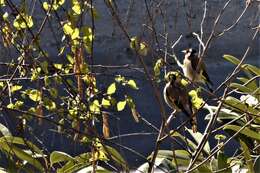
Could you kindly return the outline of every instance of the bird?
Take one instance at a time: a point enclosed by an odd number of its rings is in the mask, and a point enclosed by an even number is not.
[[[176,110],[176,112],[182,112],[188,117],[190,117],[191,121],[190,121],[192,128],[193,132],[196,133],[197,131],[197,126],[196,113],[194,113],[195,111],[193,110],[191,98],[188,93],[187,89],[186,88],[182,83],[182,78],[179,72],[168,72],[165,77],[166,82],[167,82],[165,86],[163,91],[164,99],[167,105],[172,109]]]
[[[185,55],[184,56],[183,65],[182,69],[185,77],[189,79],[189,80],[193,82],[202,83],[206,85],[210,92],[213,92],[212,85],[213,87],[213,84],[209,77],[209,76],[206,70],[206,67],[203,61],[202,62],[196,53],[196,50],[192,48],[189,48],[182,51]],[[200,66],[198,67],[199,62],[200,62]]]

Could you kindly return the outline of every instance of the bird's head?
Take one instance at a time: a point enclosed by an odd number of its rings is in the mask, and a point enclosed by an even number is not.
[[[176,78],[177,80],[180,76],[179,72],[175,71],[171,71],[167,73],[165,77],[166,82],[175,82],[176,80]]]
[[[195,55],[196,54],[196,50],[192,48],[189,48],[181,51],[185,54],[185,57],[191,57]]]

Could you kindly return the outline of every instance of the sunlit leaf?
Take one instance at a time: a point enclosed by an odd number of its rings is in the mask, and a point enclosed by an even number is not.
[[[110,101],[104,98],[102,98],[102,100],[101,105],[105,107],[106,108],[108,108],[110,105],[111,107],[111,105]]]
[[[12,93],[22,89],[22,86],[20,85],[15,85],[10,87],[12,88],[10,89]]]
[[[0,136],[12,136],[12,135],[8,128],[1,123],[0,124],[0,129],[1,135]]]
[[[68,161],[73,161],[74,159],[73,157],[68,154],[64,152],[58,151],[53,151],[50,155],[50,161],[51,165],[54,165],[56,163]]]
[[[132,88],[138,90],[139,88],[137,86],[135,81],[131,79],[132,80],[130,80],[126,83]]]
[[[64,64],[60,64],[54,63],[53,65],[56,69],[61,70],[63,65]]]
[[[15,19],[13,23],[13,26],[18,30],[26,29],[27,27],[30,28],[33,26],[33,21],[32,16],[26,15],[28,14],[20,13],[22,14],[18,14]]]
[[[258,110],[252,107],[251,106],[246,104],[235,98],[234,97],[228,96],[224,101],[225,105],[232,108],[238,108],[234,110],[237,110],[235,111],[245,112],[249,112],[256,115],[260,112]]]
[[[34,89],[30,90],[26,90],[26,94],[28,94],[28,95],[31,100],[36,102],[41,100],[41,95],[40,91],[36,90],[37,89]]]
[[[243,68],[246,70],[247,70],[255,74],[256,75],[260,75],[260,68],[257,67],[250,64],[243,64],[242,67]]]
[[[64,23],[63,30],[66,35],[72,35],[73,31],[72,26],[71,28],[71,23],[66,23],[65,25]]]
[[[186,130],[190,133],[190,134],[195,140],[197,143],[198,145],[200,143],[203,138],[203,135],[199,132],[193,133],[193,131],[189,129]],[[203,149],[207,154],[210,154],[210,146],[208,141],[207,141]]]
[[[73,40],[79,38],[79,29],[77,28],[75,28],[72,33],[71,36],[72,41]]]
[[[247,167],[250,173],[254,173],[254,171],[253,158],[251,157],[249,149],[245,142],[244,142],[241,140],[239,140],[239,142],[242,148],[243,154],[244,155]]]
[[[79,3],[77,3],[73,5],[72,8],[73,12],[77,14],[78,15],[82,14],[81,13],[81,8]]]
[[[235,57],[234,56],[225,54],[224,56],[223,54],[223,58],[236,65],[239,64],[240,60]]]
[[[56,110],[56,103],[53,101],[47,98],[44,98],[43,100],[43,104],[46,108],[48,110],[52,111]]]
[[[42,7],[43,5],[44,10],[48,11],[50,5],[46,2],[43,2]]]
[[[98,100],[95,100],[90,104],[89,109],[92,113],[99,114],[100,112],[100,105]]]
[[[204,104],[204,100],[200,97],[199,98],[198,93],[196,90],[192,90],[188,93],[189,95],[192,99],[191,100],[192,104],[196,109],[200,109],[203,104]]]
[[[125,107],[127,102],[126,101],[126,100],[122,101],[119,101],[117,104],[117,110],[120,111],[124,110]]]
[[[28,147],[32,150],[33,150],[35,154],[39,153],[37,154],[43,155],[42,151],[37,147],[29,141],[28,141],[25,139],[18,137],[6,136],[0,138],[0,148],[1,150],[5,150],[6,152],[16,156],[17,157],[22,160],[24,160],[26,161],[41,171],[45,170],[44,169],[40,162],[36,159],[35,159],[33,155],[27,154],[26,152],[19,148],[15,145],[13,144],[17,144],[22,145]]]
[[[116,90],[116,85],[117,84],[113,83],[108,87],[107,92],[107,94],[110,95],[114,94]]]
[[[242,127],[235,125],[227,125],[222,129],[227,130],[231,130],[236,131],[234,132],[240,131],[239,133],[243,134],[249,137],[260,141],[260,135],[259,133],[252,130],[246,127],[241,130]]]

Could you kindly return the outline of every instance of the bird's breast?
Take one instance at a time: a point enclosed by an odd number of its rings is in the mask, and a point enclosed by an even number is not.
[[[192,68],[191,61],[186,59],[184,59],[183,66],[183,72],[185,76],[186,77],[190,80],[196,82],[200,81],[200,75]]]

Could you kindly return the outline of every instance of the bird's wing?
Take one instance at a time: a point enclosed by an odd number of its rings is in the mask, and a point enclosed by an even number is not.
[[[206,68],[204,63],[201,65],[203,66],[202,70],[203,68],[202,74],[206,79],[206,80],[209,84],[213,85],[213,84],[210,79],[206,71]]]
[[[182,111],[189,117],[192,113],[192,105],[189,97],[188,94],[185,89],[180,88],[175,86],[174,88],[171,86],[167,88],[166,92],[168,96],[170,103],[172,103],[172,107],[173,107]]]
[[[203,61],[202,61],[199,68],[198,69],[199,72],[202,68],[202,74],[205,79],[206,82],[212,85],[213,85],[213,84],[210,79],[208,73],[207,75],[206,67]],[[191,65],[194,71],[198,70],[197,69],[198,64],[200,60],[200,58],[199,58],[195,56],[195,58],[194,56],[191,60]]]
[[[188,94],[185,88],[183,88],[177,85],[171,86],[173,85],[169,85],[166,89],[166,92],[169,104],[171,105],[169,106],[176,109],[177,110],[181,110],[189,119],[190,117],[190,122],[194,133],[197,132],[197,123],[196,114],[194,113],[193,112],[191,98]]]

